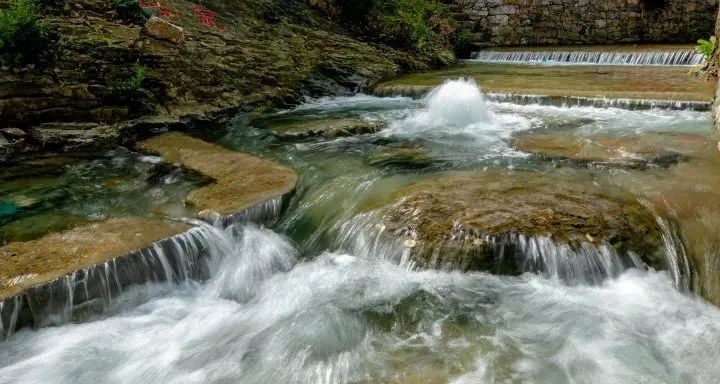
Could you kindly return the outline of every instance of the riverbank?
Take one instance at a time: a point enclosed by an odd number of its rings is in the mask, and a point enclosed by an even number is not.
[[[36,63],[23,66],[5,66],[0,69],[0,113],[3,123],[0,144],[0,161],[7,161],[21,154],[48,151],[92,151],[121,143],[127,144],[160,130],[185,125],[187,120],[222,119],[233,116],[239,111],[294,105],[308,96],[319,96],[352,94],[382,79],[408,69],[427,69],[444,61],[451,62],[455,59],[450,51],[440,58],[359,41],[347,34],[340,25],[314,11],[302,1],[292,1],[282,7],[276,7],[273,1],[205,1],[201,5],[185,0],[169,0],[145,4],[145,9],[158,14],[164,21],[157,27],[123,20],[109,1],[79,0],[64,10],[43,9],[43,16],[53,31],[53,39],[48,46],[52,51]]]

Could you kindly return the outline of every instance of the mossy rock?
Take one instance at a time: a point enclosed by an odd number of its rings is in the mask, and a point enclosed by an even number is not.
[[[647,264],[661,269],[663,261],[660,251],[662,241],[653,215],[631,195],[611,188],[603,188],[588,180],[574,180],[569,177],[533,172],[489,171],[485,172],[456,172],[439,174],[405,188],[397,193],[393,203],[379,210],[387,232],[402,240],[412,249],[415,262],[424,267],[448,266],[468,270],[490,270],[511,273],[518,272],[517,266],[497,264],[503,255],[498,255],[497,240],[505,247],[512,247],[517,236],[528,238],[549,238],[555,243],[577,249],[589,243],[599,246],[609,244],[618,255],[637,254]],[[502,252],[512,252],[511,248]]]

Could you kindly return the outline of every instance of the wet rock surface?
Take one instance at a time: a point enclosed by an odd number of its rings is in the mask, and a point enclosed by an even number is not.
[[[50,234],[39,239],[25,242],[14,242],[0,247],[0,298],[11,296],[33,286],[48,282],[73,271],[89,267],[149,246],[155,242],[181,233],[190,228],[187,224],[148,218],[119,218],[80,226],[61,232]]]
[[[346,118],[344,119],[324,119],[305,121],[298,121],[275,125],[271,128],[276,132],[283,135],[302,137],[312,137],[316,136],[335,137],[375,133],[386,127],[384,121]]]
[[[186,202],[200,211],[201,215],[211,217],[215,214],[226,216],[270,200],[281,198],[294,190],[298,177],[294,171],[271,161],[249,154],[232,151],[213,144],[178,133],[167,133],[138,143],[140,149],[161,155],[168,162],[176,163],[214,179],[214,183],[194,191],[187,197]]]
[[[394,203],[380,210],[387,230],[406,239],[406,246],[417,249],[413,252],[421,266],[448,264],[467,269],[496,269],[495,248],[488,239],[519,235],[550,238],[553,242],[577,247],[583,244],[610,244],[620,254],[630,251],[636,252],[651,266],[662,263],[656,254],[661,242],[653,217],[633,196],[595,186],[590,180],[576,181],[553,175],[528,172],[490,171],[486,172],[456,172],[439,175],[413,185],[399,192]]]

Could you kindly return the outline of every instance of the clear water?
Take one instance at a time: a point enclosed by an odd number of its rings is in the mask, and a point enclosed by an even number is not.
[[[85,322],[35,330],[22,330],[0,346],[0,383],[476,383],[712,383],[720,374],[720,310],[691,294],[677,289],[672,272],[630,270],[595,284],[567,284],[561,279],[533,273],[503,277],[486,274],[414,269],[408,261],[389,256],[399,249],[371,245],[365,213],[390,201],[397,189],[445,170],[530,170],[540,174],[562,174],[576,182],[629,190],[656,210],[659,219],[674,223],[667,236],[682,235],[697,274],[710,273],[705,263],[717,235],[713,201],[718,176],[708,112],[658,110],[630,111],[617,108],[563,107],[487,102],[471,81],[455,81],[435,91],[423,101],[365,96],[314,100],[295,109],[252,120],[237,118],[219,142],[229,147],[257,153],[292,166],[302,175],[298,191],[281,221],[273,229],[241,224],[224,230],[212,229],[211,277],[206,282],[135,287],[121,296],[110,310]],[[511,146],[514,135],[549,133],[590,140],[599,134],[633,142],[649,139],[687,152],[687,160],[676,166],[638,169],[600,163],[559,163],[518,151]],[[334,116],[384,119],[389,127],[376,134],[338,138],[289,139],[271,132],[272,124]],[[420,151],[422,158],[390,162],[377,161],[398,148]]]
[[[160,159],[119,148],[111,151],[99,158],[93,159],[71,156],[42,158],[3,168],[0,172],[0,244],[12,241],[23,241],[30,240],[51,232],[88,222],[123,216],[183,216],[187,213],[182,204],[184,196],[203,181],[195,175],[189,175],[181,169],[158,165]]]

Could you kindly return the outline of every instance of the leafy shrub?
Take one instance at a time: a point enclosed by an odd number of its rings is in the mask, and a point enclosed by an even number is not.
[[[714,35],[707,40],[702,39],[698,40],[698,44],[696,48],[697,52],[703,55],[706,60],[710,59],[715,51],[717,39]]]
[[[456,54],[460,57],[469,57],[472,49],[472,35],[469,29],[465,28],[455,29],[451,39],[451,44],[454,49]]]
[[[117,84],[113,88],[113,94],[118,97],[130,98],[131,99],[137,96],[145,80],[145,67],[137,64],[133,68],[131,75]]]
[[[4,62],[22,64],[29,62],[35,59],[46,50],[49,40],[50,26],[41,19],[38,13],[38,7],[33,0],[11,0],[9,9],[0,12],[0,54]]]
[[[127,21],[137,24],[142,24],[146,22],[149,17],[148,13],[140,6],[139,0],[113,0],[114,5],[117,13],[120,18]]]
[[[456,29],[455,24],[444,6],[436,0],[344,0],[341,5],[341,19],[352,26],[361,33],[397,47],[404,47],[422,50],[433,44],[450,45]]]

